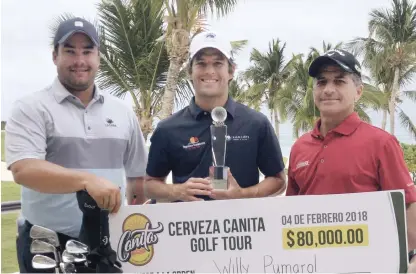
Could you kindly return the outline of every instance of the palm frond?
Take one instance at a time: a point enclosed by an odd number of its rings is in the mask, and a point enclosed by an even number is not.
[[[239,51],[240,51],[245,47],[247,46],[248,42],[248,40],[238,40],[234,41],[231,41],[232,50],[232,54],[233,56],[237,55]]]
[[[411,100],[416,103],[416,90],[405,90],[407,91],[403,91],[404,96],[405,96]]]
[[[416,140],[416,127],[413,123],[409,116],[400,108],[398,106],[399,116],[400,122],[403,127],[410,133],[412,137]]]
[[[50,45],[54,47],[53,42],[54,38],[59,26],[62,22],[76,17],[74,14],[66,12],[66,13],[61,14],[53,19],[49,26],[49,28],[51,31],[51,40]],[[87,18],[82,18],[85,19]]]
[[[228,14],[233,11],[238,1],[236,0],[193,0],[194,4],[199,6],[199,12],[205,14],[206,14],[210,13],[214,15],[215,13],[218,17],[222,17]]]

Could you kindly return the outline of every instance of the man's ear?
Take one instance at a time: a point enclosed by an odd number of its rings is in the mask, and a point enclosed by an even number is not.
[[[235,77],[234,76],[236,69],[236,65],[234,64],[230,64],[229,72],[229,76],[230,76],[229,80],[231,80]]]
[[[57,51],[54,50],[52,53],[52,56],[54,64],[56,65],[57,57],[58,54]]]
[[[355,102],[357,102],[359,100],[363,93],[363,88],[365,87],[361,84],[362,85],[357,86],[357,93],[355,97]]]

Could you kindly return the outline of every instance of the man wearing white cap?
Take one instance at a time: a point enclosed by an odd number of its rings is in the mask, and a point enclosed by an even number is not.
[[[270,123],[266,116],[242,104],[236,102],[228,95],[228,86],[233,77],[235,70],[235,65],[232,55],[232,48],[230,42],[214,32],[203,32],[194,37],[190,46],[190,59],[188,71],[196,94],[188,106],[159,123],[151,138],[151,145],[148,158],[147,173],[148,177],[145,186],[147,196],[153,199],[173,202],[180,201],[194,201],[218,199],[230,199],[264,197],[279,193],[285,189],[284,165],[278,140]],[[228,175],[228,190],[215,190],[208,179],[210,166],[213,162],[211,147],[210,127],[212,123],[210,112],[217,106],[225,107],[227,114],[227,144],[225,165],[229,167],[230,171]],[[166,184],[166,178],[171,171],[173,184]],[[259,170],[265,175],[265,179],[259,182]]]

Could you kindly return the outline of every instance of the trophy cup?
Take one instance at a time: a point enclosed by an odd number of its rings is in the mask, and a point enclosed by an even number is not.
[[[210,171],[210,178],[214,189],[227,190],[228,186],[227,181],[228,169],[225,165],[226,145],[227,127],[224,123],[227,117],[227,111],[222,107],[217,107],[212,110],[211,115],[214,124],[210,126],[211,135],[212,151],[213,160],[212,173]]]

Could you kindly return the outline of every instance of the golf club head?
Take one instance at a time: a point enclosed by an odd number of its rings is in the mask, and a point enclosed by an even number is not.
[[[47,253],[55,253],[56,251],[56,247],[51,244],[47,242],[40,240],[36,239],[32,241],[31,245],[30,250],[32,254]]]
[[[63,274],[64,273],[76,273],[76,269],[74,264],[70,263],[65,263],[61,262],[60,264],[60,268]]]
[[[35,255],[32,260],[32,264],[33,268],[38,269],[48,269],[55,268],[56,266],[56,261],[53,259],[49,257],[42,255]]]
[[[65,263],[78,263],[85,262],[86,260],[86,256],[83,254],[70,254],[67,250],[63,250],[65,251],[62,254],[62,261]]]
[[[42,227],[37,225],[33,225],[30,230],[30,237],[33,239],[43,239],[43,240],[48,242],[54,246],[57,247],[59,247],[59,241],[58,236],[56,232],[47,228]]]
[[[68,240],[66,244],[66,251],[71,254],[82,254],[89,253],[89,247],[85,244],[75,240]]]

